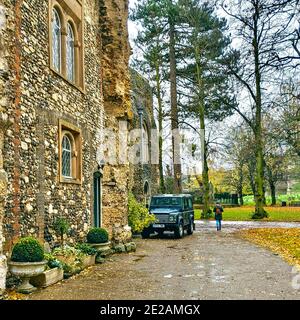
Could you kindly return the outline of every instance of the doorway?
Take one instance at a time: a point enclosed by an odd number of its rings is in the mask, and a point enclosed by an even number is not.
[[[144,200],[146,208],[148,205],[149,207],[150,193],[150,187],[148,182],[146,181],[144,184],[144,191],[143,189],[144,196]]]

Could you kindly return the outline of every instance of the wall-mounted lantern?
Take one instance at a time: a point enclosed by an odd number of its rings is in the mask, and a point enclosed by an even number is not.
[[[104,172],[104,168],[106,164],[105,160],[102,159],[98,164],[98,170],[101,176],[103,176]]]

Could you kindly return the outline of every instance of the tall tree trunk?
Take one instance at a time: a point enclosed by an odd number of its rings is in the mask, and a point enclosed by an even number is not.
[[[268,179],[271,195],[271,205],[274,206],[275,206],[277,201],[276,200],[276,183],[274,179],[274,174],[273,176],[272,169],[270,167],[266,166],[267,171]]]
[[[252,172],[252,166],[250,165],[248,165],[249,176],[249,180],[252,192],[254,196],[255,197],[256,197],[256,193],[255,180],[254,176]]]
[[[162,135],[163,125],[163,110],[161,92],[161,81],[160,68],[159,61],[157,61],[156,66],[156,88],[157,92],[158,108],[158,115],[159,135],[159,166],[160,186],[160,191],[161,193],[165,193],[166,191],[164,179],[163,166],[163,139],[161,135]]]
[[[264,184],[263,191],[263,203],[265,207],[267,204],[266,193],[266,189]]]
[[[264,162],[263,158],[262,135],[261,112],[261,99],[260,84],[260,80],[257,84],[257,88],[258,92],[257,97],[256,118],[255,133],[255,140],[256,146],[255,144],[256,162],[256,175],[255,179],[256,185],[256,204],[255,213],[253,217],[257,219],[261,219],[266,217],[266,213],[264,209]],[[260,79],[260,74],[256,76]],[[260,72],[257,70],[258,74]]]
[[[254,18],[254,37],[253,41],[255,64],[255,69],[256,91],[256,103],[255,126],[254,130],[255,138],[255,144],[256,166],[256,176],[255,180],[256,184],[256,202],[255,213],[252,218],[258,219],[262,219],[268,215],[264,209],[264,163],[263,152],[262,129],[262,105],[261,82],[261,76],[259,54],[258,30],[259,8],[257,3],[256,8],[256,12]]]
[[[272,181],[270,181],[269,184],[270,184],[271,196],[271,201],[272,201],[271,205],[274,206],[275,206],[277,202],[276,197],[276,187],[274,182]]]
[[[239,202],[240,206],[243,206],[244,205],[243,194],[241,193],[239,193]]]
[[[203,144],[202,148],[203,152],[203,166],[202,170],[203,190],[203,209],[202,213],[201,218],[205,219],[210,218],[211,215],[210,210],[210,192],[209,175],[209,171],[207,159],[207,146],[205,138],[205,124],[204,109],[202,105],[200,108],[200,128],[204,135],[203,140]]]
[[[201,148],[203,157],[202,170],[203,195],[203,210],[201,216],[201,218],[205,219],[210,218],[211,214],[210,209],[210,190],[209,177],[208,156],[208,150],[205,135],[206,126],[205,125],[205,101],[204,103],[205,95],[203,81],[201,66],[200,50],[196,45],[195,50],[196,63],[197,77],[198,86],[199,112],[199,117],[201,134],[203,135],[202,139],[202,144]]]
[[[173,132],[178,129],[178,116],[177,93],[176,59],[175,48],[175,27],[171,18],[169,22],[170,28],[169,34],[170,38],[169,50],[170,60],[170,71],[171,95],[170,93],[171,101],[171,128]],[[174,193],[182,193],[182,186],[181,181],[182,177],[181,162],[180,145],[175,144],[175,140],[173,135],[172,140],[173,161],[174,177]]]
[[[255,178],[253,173],[254,172],[252,171],[256,169],[253,169],[251,164],[248,164],[249,178],[251,189],[254,196],[255,203],[256,201],[256,191]]]
[[[239,175],[238,188],[237,192],[238,190],[239,202],[242,207],[244,205],[243,194],[243,186],[244,182],[243,169],[243,165],[241,164],[239,164]]]

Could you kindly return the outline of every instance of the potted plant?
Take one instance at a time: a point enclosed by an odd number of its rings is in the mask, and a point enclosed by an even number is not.
[[[39,242],[35,239],[30,237],[25,237],[27,238],[22,238],[17,242],[13,248],[11,258],[8,264],[9,266],[9,270],[12,274],[21,278],[22,282],[18,288],[18,292],[25,293],[30,293],[37,289],[29,283],[30,278],[37,275],[41,274],[45,269],[47,262],[44,258],[44,252],[43,248]]]
[[[78,260],[78,258],[81,254],[81,252],[74,247],[67,245],[63,246],[65,247],[59,247],[55,248],[52,252],[52,255],[58,260],[64,264],[71,265],[75,265]]]
[[[59,247],[55,248],[52,252],[52,254],[55,258],[56,259],[60,261],[63,267],[64,274],[64,278],[68,278],[72,276],[73,275],[80,273],[82,270],[82,258],[84,255],[82,252],[74,247],[68,246],[69,245],[64,245],[64,247]]]
[[[42,287],[44,288],[63,280],[64,276],[63,269],[63,264],[51,254],[45,254],[45,258],[47,261],[47,269],[42,273],[30,279],[30,283],[36,287]]]
[[[110,245],[109,236],[108,232],[104,229],[102,228],[94,228],[90,230],[87,235],[87,241],[89,245],[93,247],[99,252],[105,251],[110,249]]]
[[[96,257],[98,251],[93,247],[86,243],[80,243],[76,245],[76,249],[80,250],[83,253],[83,257],[81,258],[82,264],[82,268],[85,268],[90,266],[95,265],[95,261]]]

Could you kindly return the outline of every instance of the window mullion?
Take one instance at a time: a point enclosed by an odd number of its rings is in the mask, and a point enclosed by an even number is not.
[[[80,69],[79,67],[81,62],[80,61],[80,43],[75,38],[75,45],[74,43],[75,49],[75,67],[74,65],[75,73],[75,83],[80,86],[81,85],[80,80]]]
[[[61,57],[62,65],[61,69],[62,71],[62,75],[65,77],[67,77],[67,65],[66,67],[67,61],[67,29],[65,25],[62,28],[62,34],[61,38],[62,40],[61,51],[62,59]]]

